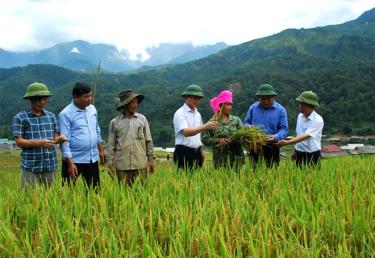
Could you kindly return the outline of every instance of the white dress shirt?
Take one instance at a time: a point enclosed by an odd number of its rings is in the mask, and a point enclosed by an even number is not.
[[[175,145],[183,145],[192,148],[199,148],[202,144],[201,138],[201,134],[199,133],[193,136],[187,137],[184,136],[182,131],[187,128],[195,128],[203,125],[202,118],[200,114],[196,108],[192,110],[185,104],[175,112],[174,116],[173,121],[175,132]]]
[[[304,134],[308,134],[310,136],[307,140],[300,142],[296,144],[295,149],[298,151],[312,153],[321,150],[321,142],[322,132],[324,124],[323,118],[314,110],[307,118],[301,113],[299,114],[297,120],[296,129],[297,137]]]

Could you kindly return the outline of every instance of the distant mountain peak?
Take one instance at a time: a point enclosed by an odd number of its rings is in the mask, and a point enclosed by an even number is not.
[[[70,51],[70,53],[77,53],[77,54],[81,53],[79,49],[77,47],[73,47]]]
[[[375,8],[372,9],[365,12],[360,16],[355,20],[361,22],[366,22],[375,21]]]
[[[103,43],[92,43],[82,40],[76,40],[74,41],[59,43],[49,48],[31,52],[9,52],[0,48],[0,68],[7,68],[20,66],[24,66],[30,64],[52,64],[75,70],[90,69],[96,66],[98,60],[101,60],[103,69],[114,72],[119,72],[141,68],[143,65],[154,66],[165,65],[175,63],[181,63],[202,58],[215,53],[226,47],[225,43],[219,43],[215,45],[198,46],[194,46],[190,43],[162,43],[158,46],[148,48],[136,55],[131,55],[126,49],[120,50],[114,45]]]

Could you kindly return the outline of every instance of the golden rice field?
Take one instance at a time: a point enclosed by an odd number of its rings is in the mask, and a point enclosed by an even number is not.
[[[40,187],[24,192],[20,190],[18,153],[1,152],[0,157],[0,257],[375,257],[375,156],[352,157],[324,160],[320,170],[297,170],[291,161],[284,160],[278,170],[270,170],[260,167],[254,172],[250,170],[249,163],[238,175],[227,171],[216,171],[208,164],[201,170],[193,174],[176,173],[169,163],[157,163],[157,170],[144,185],[138,181],[131,189],[120,186],[109,177],[103,167],[101,192],[97,193],[90,191],[86,194],[81,180],[75,188],[62,188],[60,177],[51,189]]]

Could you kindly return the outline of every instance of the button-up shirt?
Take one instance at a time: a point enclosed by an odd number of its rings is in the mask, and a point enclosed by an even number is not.
[[[174,116],[173,121],[175,132],[175,145],[183,145],[192,148],[199,148],[202,144],[201,138],[201,134],[199,133],[193,136],[187,137],[183,136],[183,130],[187,128],[195,128],[203,125],[202,119],[201,115],[196,108],[193,110],[189,108],[185,103],[184,105],[175,112]]]
[[[153,143],[148,122],[145,116],[135,112],[131,118],[126,117],[122,114],[111,120],[109,127],[109,132],[107,148],[107,154],[109,166],[114,166],[118,170],[124,170],[145,169],[147,166],[147,161],[153,161]]]
[[[306,118],[302,113],[299,114],[297,119],[296,130],[297,136],[307,134],[310,136],[307,140],[300,142],[295,145],[295,149],[298,151],[311,153],[317,151],[321,150],[321,143],[322,131],[324,126],[324,122],[322,117],[314,111]]]
[[[277,141],[281,140],[287,137],[288,131],[288,127],[287,114],[285,108],[281,105],[275,101],[270,108],[265,108],[258,102],[251,105],[244,121],[245,126],[253,125],[258,126],[264,130],[270,135],[274,135]]]
[[[68,140],[63,144],[61,146],[63,157],[64,159],[68,158],[72,159],[74,163],[83,164],[93,163],[99,160],[99,153],[97,145],[102,142],[100,127],[99,126],[96,108],[92,105],[89,106],[84,109],[79,108],[72,102],[61,111],[59,115],[59,123],[60,133],[66,136]]]
[[[49,111],[43,110],[41,116],[37,116],[30,110],[26,110],[18,113],[13,119],[12,125],[13,137],[21,137],[28,140],[54,140],[54,135],[58,130],[57,121],[55,115]],[[55,145],[50,148],[37,147],[31,148],[22,148],[21,159],[21,166],[24,170],[34,172],[49,172],[56,171],[57,167],[57,159]]]

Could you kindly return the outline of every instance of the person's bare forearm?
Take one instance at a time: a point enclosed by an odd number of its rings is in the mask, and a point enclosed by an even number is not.
[[[201,132],[204,131],[204,126],[198,126],[200,127],[192,128],[187,128],[183,129],[183,135],[186,137],[188,137],[196,135]]]
[[[309,136],[311,135],[306,134],[302,134],[304,135],[301,135],[289,140],[287,140],[287,144],[289,145],[297,143],[305,140],[311,137]]]
[[[65,160],[68,166],[70,166],[74,165],[74,163],[72,159],[70,158],[65,158]]]
[[[31,140],[25,139],[21,137],[17,137],[15,141],[16,141],[17,146],[21,148],[32,148],[41,147],[42,145],[42,141],[40,140]]]
[[[97,145],[99,152],[104,152],[104,148],[102,144],[100,143],[97,144]]]
[[[60,135],[56,132],[54,134],[54,141],[57,142],[59,138]]]

